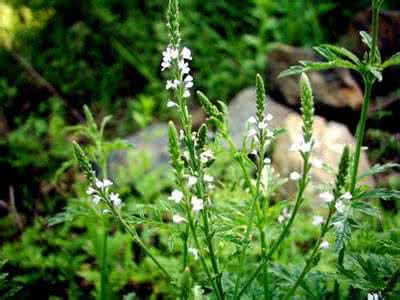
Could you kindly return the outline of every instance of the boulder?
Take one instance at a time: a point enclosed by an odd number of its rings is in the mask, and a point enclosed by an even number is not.
[[[314,137],[316,141],[316,145],[313,151],[312,157],[322,161],[336,173],[338,165],[344,146],[349,145],[353,150],[356,142],[355,139],[346,126],[342,124],[332,121],[328,123],[324,118],[316,116],[314,122]],[[278,139],[275,145],[272,157],[272,162],[274,167],[280,175],[288,177],[290,173],[294,171],[301,172],[302,168],[302,158],[298,152],[289,152],[288,148],[302,136],[302,119],[300,115],[296,113],[290,113],[283,122],[282,126],[287,129],[287,133]],[[329,184],[334,184],[335,180],[334,173],[325,168],[319,168],[313,167],[311,173],[312,179],[312,186],[307,190],[311,195],[315,195],[319,193],[319,187]],[[368,170],[370,166],[366,153],[362,152],[360,161],[359,174]],[[374,178],[367,178],[363,183],[374,185]],[[293,183],[288,185],[288,192],[293,192],[296,184]]]
[[[318,105],[318,102],[331,107],[340,108],[348,107],[357,110],[361,107],[363,100],[363,94],[358,84],[353,78],[348,70],[342,69],[334,69],[321,72],[313,72],[309,74],[310,80],[314,90],[314,95]],[[267,77],[271,80],[272,93],[283,97],[283,101],[292,106],[298,106],[300,93],[299,88],[299,76],[294,76],[278,79],[278,75],[283,71],[296,64],[301,60],[311,60],[316,61],[320,60],[316,54],[310,49],[297,48],[285,45],[279,44],[270,51],[267,58],[268,64],[268,73]]]

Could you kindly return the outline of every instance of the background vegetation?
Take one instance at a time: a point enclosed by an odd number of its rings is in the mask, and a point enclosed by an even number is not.
[[[0,172],[2,179],[0,186],[0,259],[5,261],[2,268],[8,277],[0,277],[0,294],[15,294],[18,299],[73,299],[95,295],[99,277],[96,262],[101,253],[99,230],[94,217],[80,212],[81,203],[77,201],[84,188],[75,168],[71,166],[72,149],[71,141],[80,137],[69,127],[83,122],[82,105],[87,104],[99,120],[110,113],[114,116],[106,132],[109,139],[122,138],[155,121],[169,119],[165,104],[167,99],[160,73],[161,52],[167,43],[165,24],[166,1],[154,0],[139,1],[103,0],[78,1],[64,0],[0,0]],[[281,0],[213,1],[185,0],[182,4],[182,24],[183,34],[194,55],[193,65],[197,89],[205,90],[210,98],[228,102],[239,90],[253,84],[255,72],[264,73],[268,64],[266,52],[276,42],[299,46],[309,46],[329,41],[335,43],[346,31],[356,12],[367,7],[370,1],[346,1],[342,0],[302,1]],[[134,291],[141,297],[168,294],[168,288],[158,273],[123,232],[116,227],[110,243],[113,268],[110,275],[113,293],[117,299]],[[145,175],[146,167],[146,163],[133,165],[125,185],[120,186],[125,201],[135,209],[142,203],[154,203],[170,189],[170,178],[158,170]],[[396,157],[400,149],[398,139],[379,130],[370,131],[372,161]],[[174,263],[164,250],[168,248],[173,249],[167,234],[155,234],[144,227],[143,236],[159,250],[159,256],[170,264]],[[400,219],[395,216],[396,204],[389,206],[388,218],[381,226],[398,226]],[[307,243],[315,233],[313,227],[306,225],[295,230],[304,233],[298,243]],[[374,247],[373,240],[365,233],[360,233],[358,242],[367,247]],[[303,250],[300,246],[295,252],[282,253],[283,257],[298,259]],[[399,1],[390,0],[384,2],[387,9],[400,9]],[[399,186],[398,177],[391,177],[386,184]],[[68,206],[70,214],[56,215]],[[75,216],[70,222],[58,222],[70,216]]]

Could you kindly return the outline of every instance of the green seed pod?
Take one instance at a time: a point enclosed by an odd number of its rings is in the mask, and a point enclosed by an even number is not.
[[[303,122],[303,130],[304,138],[305,142],[309,142],[312,137],[313,128],[314,108],[314,102],[312,88],[309,80],[306,74],[302,73],[300,81],[301,101],[301,107]]]
[[[344,188],[345,189],[348,177],[350,164],[350,153],[349,148],[350,147],[346,146],[343,150],[338,170],[336,177],[336,182],[334,192],[336,198],[340,196],[343,192]]]
[[[174,168],[177,172],[181,172],[182,170],[182,162],[180,158],[180,151],[179,147],[178,136],[176,128],[173,122],[171,120],[168,125],[169,125],[168,135],[169,143],[169,152],[172,162],[172,164]]]
[[[169,30],[170,40],[172,46],[177,49],[179,48],[180,40],[179,19],[178,21],[179,15],[179,5],[178,0],[169,0],[168,10],[167,17],[167,26]]]
[[[93,182],[95,178],[94,171],[91,165],[89,160],[84,152],[80,146],[75,142],[73,142],[74,152],[75,152],[75,156],[78,162],[80,168],[83,172],[87,178],[87,180],[91,183]]]
[[[208,141],[208,129],[206,125],[207,124],[202,124],[198,132],[197,139],[197,149],[196,149],[198,153],[201,153],[203,150]]]
[[[264,83],[262,78],[258,73],[256,76],[256,98],[257,116],[259,121],[262,121],[264,117],[265,104],[266,100],[265,88]]]
[[[213,117],[219,119],[221,114],[217,107],[211,103],[211,101],[207,98],[208,97],[201,92],[202,91],[197,91],[197,95],[199,96],[200,103],[202,107],[209,117]]]

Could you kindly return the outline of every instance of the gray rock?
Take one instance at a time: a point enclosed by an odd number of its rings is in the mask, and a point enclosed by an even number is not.
[[[228,108],[229,112],[230,128],[234,141],[237,146],[241,145],[242,139],[246,132],[246,123],[250,116],[254,116],[256,112],[256,91],[254,87],[250,87],[240,92],[231,102]],[[270,127],[275,129],[282,127],[284,121],[289,114],[294,112],[293,110],[272,100],[271,98],[267,97],[266,104],[266,111],[274,116],[273,120],[269,122]]]
[[[148,167],[149,170],[165,165],[169,162],[168,145],[168,126],[164,123],[157,123],[139,131],[139,132],[126,138],[126,141],[134,146],[134,151],[143,155],[147,154],[150,164]],[[108,171],[111,177],[114,178],[118,175],[118,168],[128,163],[129,156],[127,150],[122,150],[113,152],[108,161]]]

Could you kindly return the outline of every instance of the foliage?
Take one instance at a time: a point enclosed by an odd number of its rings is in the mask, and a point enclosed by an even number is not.
[[[304,162],[296,184],[297,192],[292,202],[280,193],[289,179],[280,177],[270,165],[269,154],[274,142],[285,130],[268,130],[268,108],[262,76],[256,76],[257,97],[254,104],[258,112],[248,124],[249,133],[239,149],[231,139],[226,102],[238,90],[253,83],[254,73],[264,71],[269,44],[276,41],[299,45],[308,45],[334,39],[338,33],[323,25],[338,21],[337,16],[348,21],[355,10],[363,8],[368,3],[257,0],[232,3],[225,1],[200,2],[196,0],[181,1],[179,19],[176,1],[169,1],[169,27],[164,24],[167,3],[156,1],[42,1],[12,0],[0,5],[12,18],[6,31],[1,31],[0,67],[9,71],[0,77],[0,131],[5,127],[6,135],[0,137],[0,168],[5,175],[1,195],[8,200],[8,187],[16,185],[18,211],[0,219],[2,241],[0,255],[5,261],[0,272],[0,292],[2,297],[27,299],[43,297],[43,286],[47,286],[46,296],[53,299],[145,299],[149,298],[230,299],[288,298],[321,299],[330,294],[363,298],[372,293],[395,299],[399,292],[399,218],[391,212],[382,211],[375,200],[385,203],[399,199],[399,184],[394,174],[386,187],[373,188],[356,184],[360,179],[398,169],[398,164],[392,162],[374,166],[364,174],[357,174],[357,152],[361,148],[364,129],[359,129],[355,156],[345,149],[335,183],[324,186],[335,198],[327,207],[316,209],[305,189],[313,182],[309,175],[312,154],[314,105],[311,84],[304,73],[300,83],[303,121],[303,140],[295,147]],[[330,45],[315,48],[327,62],[304,62],[282,75],[291,75],[343,66],[360,72],[368,85],[383,80],[382,70],[399,64],[398,54],[382,62],[373,35],[363,32],[360,36],[369,48],[364,58],[359,58],[345,49]],[[193,92],[185,85],[171,93],[165,91],[159,70],[161,49],[167,44],[167,29],[171,36],[171,45],[181,51],[185,45],[192,50],[193,61],[189,60],[197,89],[208,92],[191,93],[207,113],[207,122],[198,128],[193,125],[185,92]],[[148,125],[154,120],[165,120],[170,118],[178,122],[169,124],[169,148],[173,168],[148,169],[149,154],[128,145],[118,137]],[[113,174],[113,187],[97,186],[110,178],[107,162],[110,155],[122,150],[128,152],[130,164]],[[382,147],[373,155],[395,157],[399,147],[395,137],[372,131]],[[176,66],[168,79],[185,80],[181,67]],[[183,193],[183,200],[175,203],[168,194],[176,188]],[[310,222],[313,213],[323,214],[323,223],[316,226]],[[192,188],[188,186],[188,175],[198,179]],[[175,101],[172,107],[178,111],[165,109],[167,101]],[[86,177],[86,182],[75,167],[76,161]],[[335,251],[324,249],[335,240]],[[348,204],[342,213],[337,204]],[[18,224],[18,215],[22,214],[22,228]],[[299,11],[305,11],[303,18],[297,17]],[[350,191],[351,201],[343,196]]]

